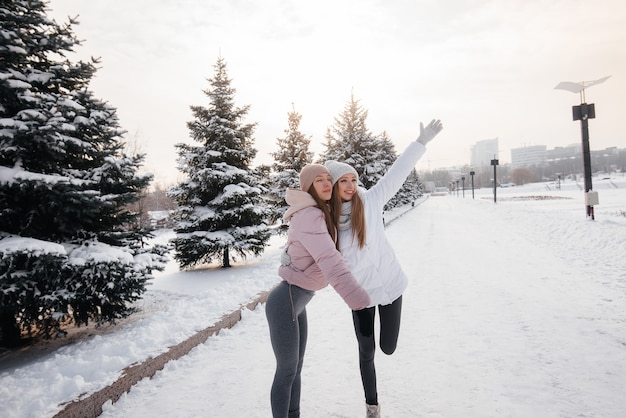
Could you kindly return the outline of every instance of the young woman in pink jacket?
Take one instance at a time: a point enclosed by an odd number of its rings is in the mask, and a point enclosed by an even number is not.
[[[287,190],[286,201],[290,206],[283,218],[289,222],[287,251],[292,263],[279,266],[279,275],[283,280],[270,292],[266,304],[266,314],[269,326],[270,338],[276,361],[276,370],[271,390],[271,410],[274,418],[291,418],[300,417],[300,408],[301,374],[307,339],[307,325],[306,306],[313,296],[315,292],[331,284],[352,310],[358,310],[369,306],[371,301],[369,296],[348,269],[343,258],[336,248],[335,243],[337,232],[331,219],[328,205],[332,192],[332,182],[330,173],[324,165],[310,164],[303,168],[300,174],[300,190]]]

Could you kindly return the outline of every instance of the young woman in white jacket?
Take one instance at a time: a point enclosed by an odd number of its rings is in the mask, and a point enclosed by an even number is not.
[[[377,184],[368,190],[358,187],[358,175],[355,169],[347,164],[331,160],[325,163],[331,173],[333,184],[333,191],[331,201],[331,212],[338,229],[338,247],[344,258],[349,269],[370,296],[371,304],[365,309],[352,311],[354,327],[359,347],[359,362],[366,403],[366,417],[380,417],[380,408],[378,401],[374,360],[375,350],[374,321],[377,305],[380,318],[380,348],[386,354],[392,354],[396,349],[400,325],[402,295],[408,285],[408,280],[395,256],[394,252],[384,233],[383,207],[397,192],[425,151],[425,145],[441,131],[442,125],[439,120],[433,120],[426,128],[420,123],[420,137],[407,147]]]

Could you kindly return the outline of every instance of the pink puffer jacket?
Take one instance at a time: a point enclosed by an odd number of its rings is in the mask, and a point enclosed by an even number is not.
[[[342,256],[337,250],[327,230],[323,212],[319,209],[310,194],[304,191],[289,189],[286,194],[286,200],[290,207],[283,218],[290,223],[288,234],[288,253],[291,258],[291,265],[279,267],[279,276],[289,283],[305,289],[314,291],[319,290],[331,284],[352,310],[357,310],[366,307],[370,304],[370,297],[364,289],[358,283],[347,267]]]

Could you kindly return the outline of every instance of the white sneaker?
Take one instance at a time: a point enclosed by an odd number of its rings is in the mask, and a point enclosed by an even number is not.
[[[380,405],[372,405],[366,404],[366,418],[380,418]]]

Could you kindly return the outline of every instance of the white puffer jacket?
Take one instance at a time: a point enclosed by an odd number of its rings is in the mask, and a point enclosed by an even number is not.
[[[358,193],[364,204],[366,231],[366,246],[360,249],[357,242],[352,240],[352,228],[339,231],[340,250],[348,267],[357,280],[368,293],[371,299],[371,306],[390,304],[403,294],[408,284],[408,280],[399,263],[391,246],[386,238],[384,230],[383,207],[398,191],[426,149],[422,144],[414,141],[404,151],[375,186],[368,190],[359,187]]]

